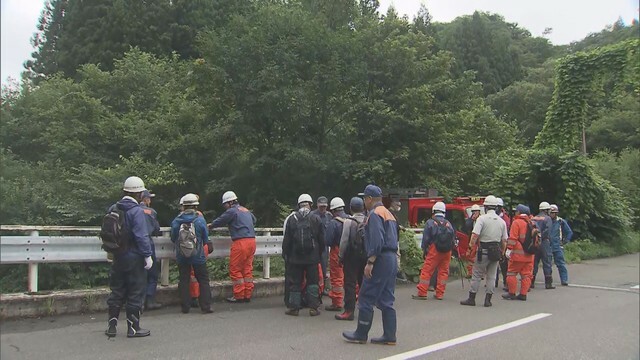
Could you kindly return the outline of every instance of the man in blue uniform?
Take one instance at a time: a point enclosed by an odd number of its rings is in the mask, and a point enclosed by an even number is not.
[[[563,245],[570,242],[573,236],[573,232],[566,220],[558,216],[559,210],[558,206],[554,204],[550,204],[550,216],[552,220],[552,225],[550,229],[550,239],[553,258],[558,270],[562,286],[568,286],[568,273],[564,256]]]
[[[396,331],[397,325],[396,312],[393,306],[394,302],[395,280],[397,269],[398,227],[394,217],[382,203],[382,191],[378,186],[369,185],[365,188],[364,195],[365,206],[369,211],[365,227],[365,245],[368,259],[364,271],[364,281],[359,293],[358,302],[359,313],[357,329],[353,332],[343,332],[343,337],[349,342],[362,344],[367,342],[368,334],[372,324],[373,316],[373,306],[376,305],[382,311],[383,332],[382,337],[370,339],[373,344],[396,345]]]
[[[161,236],[160,226],[157,219],[157,212],[151,207],[151,199],[156,196],[146,189],[142,194],[142,198],[140,205],[144,212],[148,231],[150,238],[150,242],[152,254],[153,265],[147,272],[147,283],[146,296],[144,304],[144,310],[155,310],[161,308],[162,304],[156,302],[155,298],[160,268],[160,264],[156,258],[155,245],[153,240],[153,236]]]

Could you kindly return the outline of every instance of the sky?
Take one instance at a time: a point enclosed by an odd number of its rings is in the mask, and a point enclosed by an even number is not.
[[[384,14],[389,6],[393,5],[400,14],[413,18],[422,3],[426,4],[434,20],[440,22],[448,22],[459,16],[472,14],[476,10],[486,11],[503,15],[507,21],[517,23],[522,27],[527,29],[535,36],[541,36],[545,28],[553,28],[552,33],[547,36],[553,44],[560,45],[580,40],[591,33],[601,31],[605,26],[614,23],[620,16],[626,24],[630,24],[633,18],[638,18],[638,0],[536,0],[532,1],[518,0],[381,0],[380,12]],[[1,63],[0,76],[4,85],[9,77],[19,79],[24,63],[33,51],[30,40],[34,32],[44,4],[44,0],[0,0],[1,48]]]

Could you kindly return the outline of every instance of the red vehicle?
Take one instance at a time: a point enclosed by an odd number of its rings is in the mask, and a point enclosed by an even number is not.
[[[447,204],[442,196],[440,198],[434,190],[425,191],[405,190],[389,190],[383,199],[384,205],[388,207],[393,199],[400,202],[401,206],[401,210],[396,215],[401,225],[408,225],[412,227],[422,227],[426,221],[432,216],[432,208],[435,203],[439,201],[445,202],[447,211],[445,216],[452,224],[456,230],[456,234],[459,241],[458,247],[459,251],[463,258],[468,248],[469,240],[469,236],[462,231],[466,220],[471,216],[471,206],[477,204],[481,206],[481,213],[485,213],[482,204],[485,196],[463,197],[457,197]]]

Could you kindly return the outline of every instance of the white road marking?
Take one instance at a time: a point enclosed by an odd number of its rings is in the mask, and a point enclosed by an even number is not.
[[[636,286],[631,287],[631,289],[636,289],[636,290],[640,289],[640,285],[636,285]]]
[[[540,313],[525,318],[501,325],[453,339],[438,343],[414,350],[395,355],[380,360],[403,360],[410,359],[447,348],[474,340],[503,331],[551,316],[549,313]]]
[[[632,289],[638,289],[638,286],[633,287],[630,289],[618,288],[607,287],[590,285],[570,284],[569,283],[569,287],[580,288],[592,289],[603,290],[613,291],[626,292],[631,292],[635,293],[635,291],[631,290]]]

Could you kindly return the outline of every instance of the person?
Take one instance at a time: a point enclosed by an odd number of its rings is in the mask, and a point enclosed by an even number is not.
[[[195,194],[190,193],[183,196],[180,201],[183,205],[181,211],[177,217],[172,221],[170,234],[171,240],[175,245],[176,251],[176,260],[178,265],[179,275],[179,281],[178,288],[181,300],[181,307],[182,313],[189,313],[191,306],[190,285],[190,275],[192,267],[199,285],[200,291],[199,303],[202,313],[206,314],[213,312],[211,305],[211,293],[209,281],[209,277],[206,265],[206,259],[207,255],[204,251],[204,246],[206,243],[209,253],[213,251],[213,246],[209,240],[207,226],[203,216],[198,214],[197,207],[199,204],[199,197]],[[183,242],[190,239],[189,233],[194,234],[195,246],[190,254],[183,253]]]
[[[471,250],[479,240],[480,245],[477,254],[477,258],[473,266],[473,271],[470,290],[468,299],[461,301],[461,305],[475,306],[475,298],[479,288],[481,279],[486,277],[486,291],[484,307],[492,307],[491,299],[494,291],[496,271],[498,265],[498,261],[506,246],[506,241],[508,237],[505,222],[496,214],[496,210],[498,203],[495,196],[489,194],[484,201],[484,206],[486,213],[478,218],[474,226],[470,242],[470,247],[467,252],[467,256],[471,254]]]
[[[471,216],[465,220],[463,232],[468,235],[469,240],[472,236],[472,231],[475,224],[477,220],[481,213],[481,209],[479,205],[475,204],[471,208]],[[472,275],[472,270],[475,260],[477,253],[477,248],[471,248],[470,243],[467,249],[471,249],[471,251],[467,257],[467,278],[470,279]]]
[[[401,211],[401,202],[397,199],[392,199],[390,204],[389,209],[394,217],[395,220],[398,225],[398,239],[400,239],[400,233],[405,230],[398,220],[397,214]],[[403,271],[402,272],[401,259],[400,246],[398,246],[397,257],[397,261],[398,267],[397,272],[397,276],[396,276],[399,281],[406,282],[407,279]]]
[[[337,320],[353,320],[357,294],[357,288],[362,288],[363,275],[367,260],[364,235],[364,224],[365,220],[364,209],[364,201],[359,197],[353,197],[350,201],[350,209],[352,213],[351,217],[345,220],[339,246],[339,257],[340,261],[343,265],[345,297],[344,298],[344,313],[334,315]]]
[[[499,284],[499,275],[502,274],[503,284],[503,290],[507,291],[507,281],[506,283],[508,267],[509,260],[503,255],[498,263],[498,267],[496,275],[495,287],[497,288]],[[505,222],[508,234],[510,229],[511,224],[511,220],[509,216],[504,208],[504,203],[502,198],[497,198],[498,206],[496,212],[501,219]]]
[[[255,228],[256,218],[248,209],[240,205],[236,194],[232,191],[226,191],[222,197],[222,203],[226,211],[212,222],[209,226],[210,229],[223,226],[228,226],[232,242],[230,253],[229,270],[230,277],[233,283],[233,296],[225,299],[228,303],[246,303],[250,302],[254,288],[253,277],[253,260],[256,249]]]
[[[507,281],[508,293],[502,295],[503,298],[509,300],[518,300],[527,301],[527,294],[531,284],[531,278],[533,267],[534,254],[525,253],[523,245],[529,232],[529,227],[533,226],[530,222],[530,211],[528,207],[520,203],[516,208],[516,216],[512,223],[510,230],[505,256],[508,260]],[[521,282],[520,292],[516,297],[517,283],[516,275],[520,274]]]
[[[455,230],[452,224],[445,218],[446,210],[446,205],[442,202],[437,202],[433,207],[433,217],[426,222],[423,234],[422,243],[421,247],[426,254],[420,275],[420,280],[417,286],[417,295],[412,295],[412,299],[419,300],[427,300],[429,284],[431,278],[436,268],[439,269],[437,274],[437,284],[435,290],[435,299],[442,300],[443,298],[449,273],[449,269],[452,252],[455,244]]]
[[[326,196],[321,196],[317,198],[317,208],[311,211],[311,215],[317,216],[321,219],[325,232],[332,218],[331,212],[327,211],[328,207],[328,200]],[[329,249],[328,247],[322,252],[321,263],[321,274],[322,278],[328,282],[329,280],[327,276],[328,264],[328,259]],[[323,284],[324,292],[323,290],[323,295],[328,296],[328,290],[330,286],[330,282],[329,284]]]
[[[552,268],[552,254],[550,240],[550,232],[552,225],[552,221],[549,215],[550,205],[548,202],[544,201],[539,204],[539,214],[531,219],[540,231],[541,239],[541,244],[539,252],[536,255],[534,259],[533,276],[531,288],[535,288],[535,281],[537,274],[540,261],[542,261],[543,272],[545,279],[545,289],[556,289],[553,285]]]
[[[117,333],[117,323],[122,306],[126,304],[127,338],[150,336],[150,331],[140,327],[141,310],[145,296],[147,281],[147,270],[151,269],[153,264],[151,242],[143,209],[138,205],[142,198],[142,193],[146,190],[143,180],[135,176],[131,176],[125,180],[123,187],[123,195],[122,199],[110,207],[109,212],[117,211],[124,214],[123,229],[127,240],[123,250],[114,253],[109,274],[109,280],[110,294],[107,300],[108,310],[108,327],[105,333],[109,337],[115,337]]]
[[[366,343],[373,319],[373,306],[378,307],[382,313],[383,333],[382,337],[372,338],[371,343],[375,344],[396,345],[396,331],[397,325],[396,312],[393,306],[395,298],[394,294],[397,265],[398,226],[393,216],[382,203],[382,191],[378,186],[368,185],[364,191],[364,197],[365,206],[369,211],[365,227],[365,248],[367,252],[367,261],[364,271],[364,279],[359,293],[358,304],[358,322],[356,331],[346,331],[342,333],[344,339],[349,342],[356,343]]]
[[[573,232],[566,220],[558,216],[559,212],[559,207],[553,203],[550,207],[550,216],[552,220],[552,225],[550,231],[551,248],[554,262],[557,266],[562,286],[568,286],[568,273],[564,256],[563,246],[571,241],[573,236]]]
[[[282,251],[287,267],[287,271],[290,278],[289,307],[285,314],[298,317],[301,306],[301,293],[303,278],[306,283],[306,298],[310,316],[316,316],[320,314],[319,307],[318,265],[325,249],[324,236],[324,226],[320,217],[311,213],[312,198],[307,194],[301,194],[298,199],[298,211],[290,216],[286,221],[283,240]]]
[[[325,306],[325,311],[342,311],[344,298],[344,276],[343,267],[339,259],[339,252],[341,236],[343,231],[343,225],[348,215],[344,212],[345,203],[340,197],[334,197],[330,203],[330,209],[333,218],[327,227],[325,235],[325,244],[330,248],[329,266],[331,289],[328,294],[332,301],[330,305]]]
[[[161,236],[160,226],[157,217],[157,212],[151,207],[151,199],[156,196],[146,189],[142,194],[142,198],[140,205],[144,213],[148,232],[150,236],[150,241],[153,265],[147,272],[147,282],[146,295],[144,305],[144,310],[155,310],[161,308],[162,304],[158,303],[155,298],[160,268],[160,263],[157,261],[153,236]]]

